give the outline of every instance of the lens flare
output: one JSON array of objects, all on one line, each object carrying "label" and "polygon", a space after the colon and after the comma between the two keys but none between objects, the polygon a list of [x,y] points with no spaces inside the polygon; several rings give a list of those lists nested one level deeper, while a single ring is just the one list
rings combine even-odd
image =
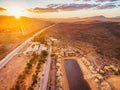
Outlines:
[{"label": "lens flare", "polygon": [[24,12],[21,10],[17,8],[10,8],[12,9],[8,9],[8,14],[16,17],[17,18],[19,18],[24,15]]}]

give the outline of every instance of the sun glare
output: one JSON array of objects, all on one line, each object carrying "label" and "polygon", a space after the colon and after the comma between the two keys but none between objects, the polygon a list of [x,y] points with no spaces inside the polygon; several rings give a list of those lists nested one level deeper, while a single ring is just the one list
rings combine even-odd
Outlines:
[{"label": "sun glare", "polygon": [[9,9],[8,12],[8,14],[16,17],[16,18],[20,18],[23,14],[22,10],[15,8],[11,9]]}]

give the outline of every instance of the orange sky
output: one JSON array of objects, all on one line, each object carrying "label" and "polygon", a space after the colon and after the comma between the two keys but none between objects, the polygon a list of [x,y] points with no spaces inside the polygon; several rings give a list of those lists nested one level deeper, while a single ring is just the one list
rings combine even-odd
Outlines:
[{"label": "orange sky", "polygon": [[[29,0],[29,2],[26,0],[1,0],[0,2],[0,6],[1,8],[5,8],[6,10],[0,12],[1,15],[12,15],[18,18],[21,16],[25,16],[41,18],[63,18],[78,17],[82,18],[86,17],[95,16],[103,15],[109,17],[111,17],[120,16],[120,1],[118,0],[117,2],[117,0],[113,2],[108,0],[104,0],[104,2],[102,2],[98,0],[100,2],[90,1],[86,2],[83,0],[83,1],[67,0],[69,1],[60,0],[52,0],[54,1],[49,0],[43,1],[37,0],[33,2],[33,0]],[[58,12],[47,12],[48,8],[49,10],[50,11],[51,7],[47,7],[50,6],[52,3],[52,9],[58,10],[56,11]],[[35,7],[39,7],[37,8],[37,12],[35,11],[36,9]],[[53,7],[55,4],[58,7]],[[32,11],[28,11],[29,8]],[[64,1],[64,3],[62,2]]]}]

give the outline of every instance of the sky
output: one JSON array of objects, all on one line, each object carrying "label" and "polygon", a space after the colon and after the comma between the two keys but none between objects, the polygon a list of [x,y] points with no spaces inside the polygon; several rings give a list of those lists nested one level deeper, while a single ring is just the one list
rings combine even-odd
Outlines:
[{"label": "sky", "polygon": [[0,0],[0,15],[7,15],[11,16],[12,15],[17,17],[22,16],[26,16],[40,18],[71,18],[78,17],[83,18],[87,17],[103,15],[107,17],[111,17],[120,16],[120,0]]}]

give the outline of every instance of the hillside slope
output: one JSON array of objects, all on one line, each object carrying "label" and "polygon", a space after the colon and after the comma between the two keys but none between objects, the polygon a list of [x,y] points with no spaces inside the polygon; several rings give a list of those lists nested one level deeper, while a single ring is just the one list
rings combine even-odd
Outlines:
[{"label": "hillside slope", "polygon": [[29,37],[38,31],[46,27],[47,26],[51,25],[52,23],[45,20],[32,18],[24,17],[19,18],[21,19],[16,19],[15,17],[11,16],[0,16],[0,59],[1,59],[12,50],[20,44]]},{"label": "hillside slope", "polygon": [[[66,43],[70,45],[78,48],[84,51],[88,56],[91,61],[95,60],[96,63],[98,60],[98,65],[104,62],[107,62],[104,64],[109,64],[113,62],[115,61],[113,60],[117,60],[117,62],[120,62],[120,23],[118,22],[108,22],[89,20],[91,21],[81,21],[65,23],[61,23],[59,24],[55,27],[50,29],[47,33],[51,36],[53,36],[61,40],[61,43]],[[98,54],[96,55],[98,56],[93,58],[96,54],[93,54],[94,52]],[[107,63],[109,59],[110,63]],[[100,66],[102,66],[101,64]],[[101,57],[98,57],[99,56]]]}]

